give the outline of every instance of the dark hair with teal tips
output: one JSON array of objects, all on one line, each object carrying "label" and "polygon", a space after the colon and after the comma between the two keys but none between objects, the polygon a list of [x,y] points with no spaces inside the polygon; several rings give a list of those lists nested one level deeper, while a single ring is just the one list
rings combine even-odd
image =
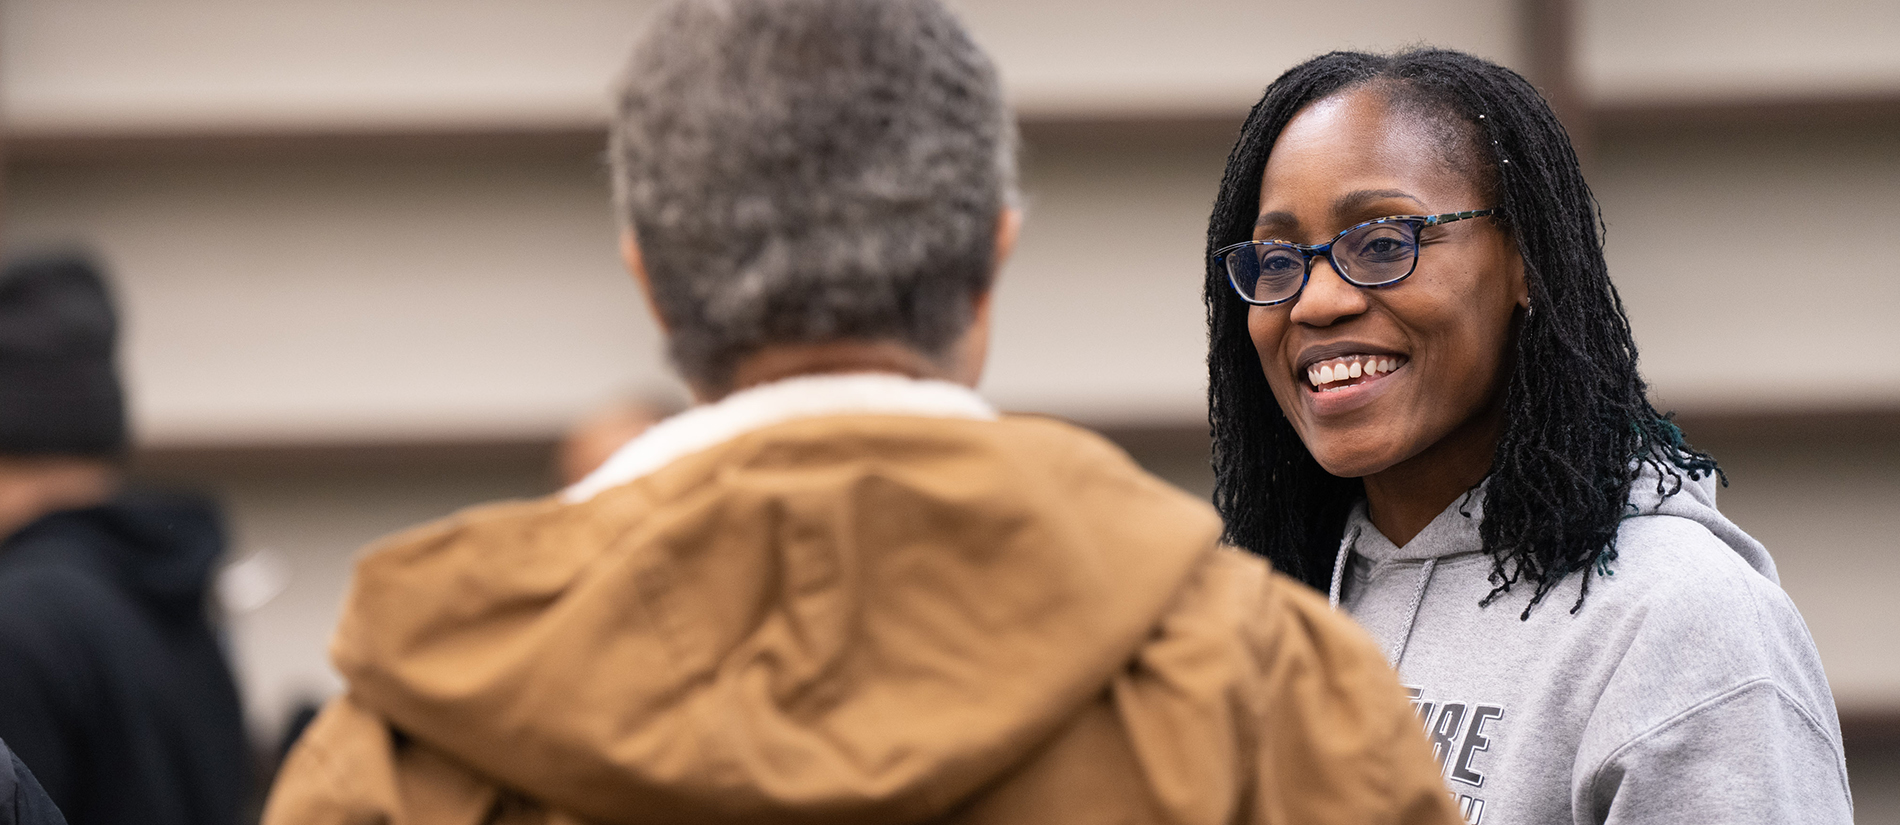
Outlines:
[{"label": "dark hair with teal tips", "polygon": [[1524,263],[1533,312],[1522,320],[1504,398],[1504,426],[1487,479],[1480,538],[1493,563],[1487,605],[1522,582],[1535,587],[1523,617],[1570,573],[1585,572],[1575,612],[1588,594],[1590,567],[1607,571],[1632,485],[1646,464],[1659,470],[1665,496],[1680,490],[1682,472],[1694,479],[1721,472],[1711,457],[1686,445],[1679,429],[1649,402],[1626,312],[1606,270],[1597,204],[1582,175],[1567,134],[1542,96],[1520,74],[1455,50],[1417,49],[1389,56],[1337,51],[1307,61],[1281,75],[1253,108],[1229,157],[1208,229],[1205,294],[1210,336],[1209,389],[1216,504],[1226,521],[1227,541],[1270,559],[1283,572],[1325,589],[1350,507],[1364,495],[1360,480],[1333,476],[1319,466],[1275,402],[1247,330],[1247,306],[1234,294],[1211,251],[1251,238],[1268,153],[1286,124],[1309,103],[1375,83],[1400,110],[1422,119],[1447,141],[1446,157],[1474,175],[1502,210],[1500,225],[1513,237]]}]

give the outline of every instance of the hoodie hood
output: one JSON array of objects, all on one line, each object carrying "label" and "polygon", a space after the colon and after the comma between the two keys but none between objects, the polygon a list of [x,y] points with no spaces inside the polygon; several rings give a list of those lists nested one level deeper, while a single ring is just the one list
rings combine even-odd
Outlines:
[{"label": "hoodie hood", "polygon": [[[1333,577],[1333,600],[1335,605],[1345,566],[1352,555],[1362,556],[1376,565],[1387,562],[1442,560],[1482,551],[1479,527],[1483,519],[1486,484],[1480,485],[1445,509],[1416,536],[1402,547],[1391,543],[1369,520],[1366,501],[1360,500],[1349,515]],[[1757,572],[1778,585],[1776,567],[1764,546],[1720,513],[1716,508],[1717,478],[1709,473],[1693,479],[1683,470],[1669,477],[1645,462],[1631,485],[1626,517],[1667,516],[1688,519],[1705,528]]]},{"label": "hoodie hood", "polygon": [[53,513],[35,521],[8,538],[1,553],[26,561],[35,557],[72,560],[72,554],[83,554],[87,563],[121,585],[155,616],[171,621],[203,621],[205,600],[213,567],[224,552],[225,541],[219,516],[210,502],[192,495],[131,491],[99,506]]},{"label": "hoodie hood", "polygon": [[1678,470],[1674,479],[1659,473],[1652,465],[1644,464],[1642,472],[1631,486],[1630,504],[1635,516],[1670,516],[1687,519],[1701,525],[1756,571],[1775,584],[1780,584],[1776,567],[1765,547],[1718,511],[1716,505],[1719,477],[1706,473],[1692,479],[1686,471]]},{"label": "hoodie hood", "polygon": [[[1387,641],[1387,658],[1396,668],[1403,660],[1421,609],[1440,563],[1483,553],[1480,527],[1483,517],[1486,484],[1482,484],[1452,503],[1405,546],[1396,546],[1370,522],[1364,499],[1350,511],[1329,587],[1329,603],[1338,608],[1355,555],[1370,563],[1366,578],[1377,576],[1382,566],[1420,562],[1403,624],[1403,631]],[[1775,566],[1765,547],[1721,514],[1715,507],[1717,477],[1708,474],[1693,479],[1684,471],[1668,477],[1646,462],[1631,486],[1625,519],[1648,517],[1673,517],[1687,519],[1705,528],[1752,569],[1773,584],[1779,584]],[[1593,575],[1589,570],[1574,575]]]},{"label": "hoodie hood", "polygon": [[560,809],[602,822],[667,821],[895,822],[933,818],[1009,771],[1104,690],[1218,544],[1219,520],[1201,503],[1144,474],[1120,451],[1093,434],[1047,420],[859,414],[796,419],[751,430],[606,490],[476,510],[394,539],[362,560],[332,652],[354,702],[463,765]]}]

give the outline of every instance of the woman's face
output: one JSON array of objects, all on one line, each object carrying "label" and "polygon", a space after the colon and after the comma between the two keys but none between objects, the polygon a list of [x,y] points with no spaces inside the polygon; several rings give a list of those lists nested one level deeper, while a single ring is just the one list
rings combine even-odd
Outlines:
[{"label": "woman's face", "polygon": [[[1367,290],[1344,282],[1324,256],[1316,256],[1304,290],[1291,302],[1250,309],[1248,325],[1262,368],[1281,409],[1321,466],[1339,477],[1369,477],[1410,461],[1488,466],[1497,438],[1514,308],[1525,302],[1523,267],[1513,242],[1490,218],[1476,218],[1424,229],[1420,233],[1417,265],[1410,277],[1391,286]],[[1314,102],[1294,117],[1273,146],[1262,180],[1259,219],[1252,237],[1319,245],[1361,221],[1397,215],[1430,215],[1494,207],[1465,170],[1450,162],[1462,147],[1443,147],[1443,130],[1388,110],[1384,91],[1363,88]]]}]

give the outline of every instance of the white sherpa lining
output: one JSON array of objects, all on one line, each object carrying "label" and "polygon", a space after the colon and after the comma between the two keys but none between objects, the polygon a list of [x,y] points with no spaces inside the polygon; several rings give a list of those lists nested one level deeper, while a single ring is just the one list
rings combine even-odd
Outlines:
[{"label": "white sherpa lining", "polygon": [[596,470],[561,493],[569,503],[585,502],[602,492],[650,474],[676,460],[765,427],[797,419],[848,414],[900,415],[985,420],[997,420],[998,411],[969,388],[946,381],[915,379],[885,372],[794,377],[742,390],[710,405],[695,407],[664,420],[620,448]]}]

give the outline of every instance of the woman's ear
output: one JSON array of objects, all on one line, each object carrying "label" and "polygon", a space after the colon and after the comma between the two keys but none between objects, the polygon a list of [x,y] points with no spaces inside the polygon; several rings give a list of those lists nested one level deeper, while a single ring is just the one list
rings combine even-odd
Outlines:
[{"label": "woman's ear", "polygon": [[1513,291],[1514,303],[1528,314],[1532,309],[1532,301],[1529,288],[1525,262],[1513,238],[1506,232],[1503,241],[1506,245],[1506,260]]}]

